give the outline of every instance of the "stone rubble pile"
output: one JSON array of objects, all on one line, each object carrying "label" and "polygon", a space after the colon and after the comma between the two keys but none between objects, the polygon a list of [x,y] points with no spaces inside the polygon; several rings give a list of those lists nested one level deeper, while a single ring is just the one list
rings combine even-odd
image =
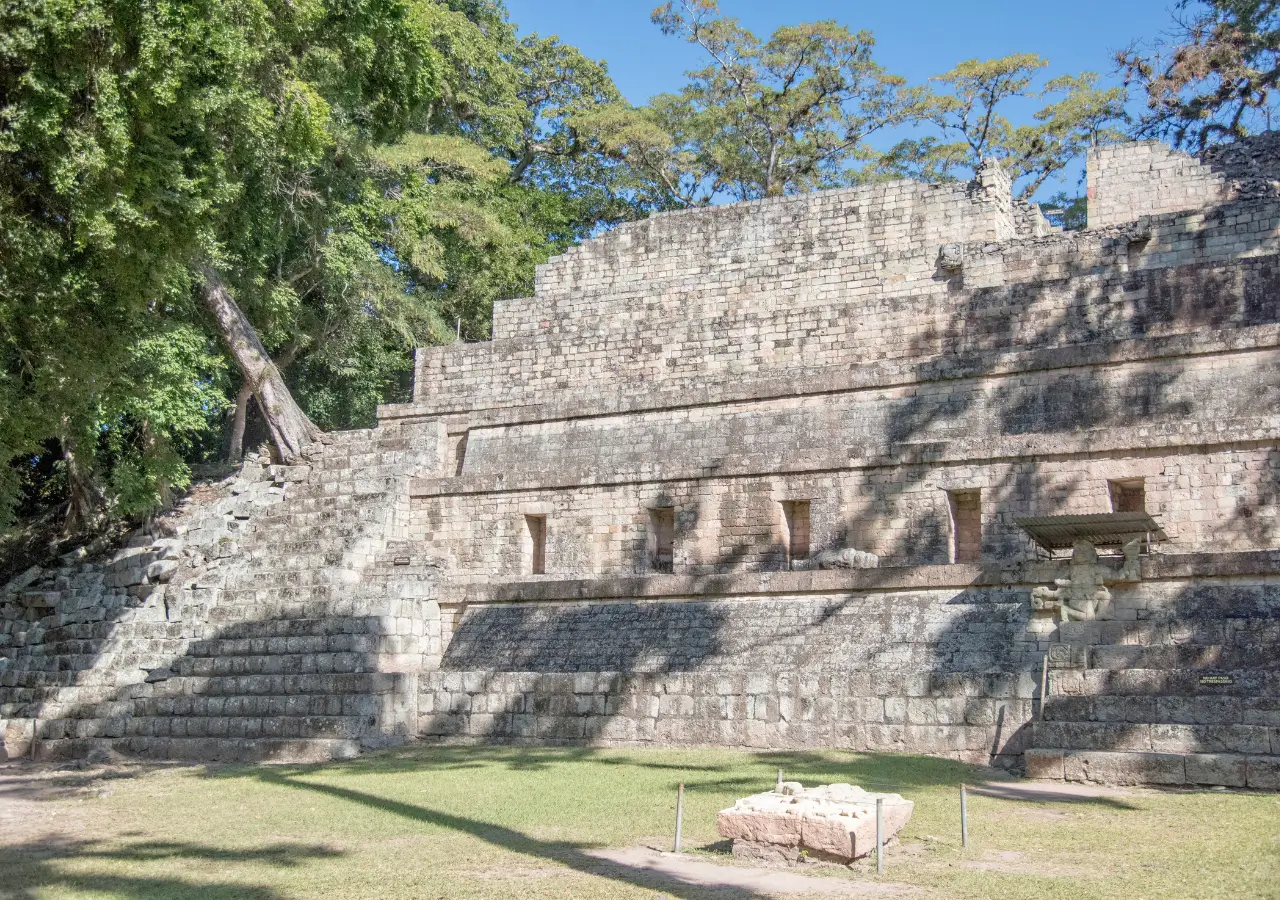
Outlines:
[{"label": "stone rubble pile", "polygon": [[896,793],[884,794],[868,792],[858,786],[840,783],[805,789],[799,782],[784,782],[779,789],[745,798],[718,814],[717,827],[721,836],[732,840],[734,856],[792,862],[807,858],[847,863],[874,851],[876,838],[876,800],[882,798],[882,840],[887,843],[910,819],[915,804]]}]

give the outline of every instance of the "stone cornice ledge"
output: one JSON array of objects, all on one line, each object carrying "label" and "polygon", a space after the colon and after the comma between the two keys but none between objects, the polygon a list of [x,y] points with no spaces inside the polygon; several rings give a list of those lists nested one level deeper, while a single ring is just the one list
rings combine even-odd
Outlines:
[{"label": "stone cornice ledge", "polygon": [[554,472],[533,471],[446,477],[416,477],[410,481],[410,496],[419,498],[605,487],[632,484],[764,477],[911,466],[1031,460],[1046,457],[1096,457],[1105,453],[1148,453],[1186,447],[1203,448],[1270,444],[1280,432],[1280,416],[1273,415],[1242,420],[1224,420],[1211,430],[1195,422],[1100,428],[1063,433],[1034,433],[1009,437],[980,434],[964,439],[902,442],[891,452],[862,456],[843,451],[817,451],[788,458],[777,455],[743,455],[650,467],[639,470],[577,470],[568,465]]},{"label": "stone cornice ledge", "polygon": [[[1049,583],[1067,573],[1068,559],[996,565],[921,565],[871,569],[788,572],[760,572],[697,576],[661,575],[561,580],[529,580],[445,588],[439,602],[457,604],[706,599],[729,597],[762,597],[806,594],[859,593],[1029,586]],[[1280,576],[1280,550],[1220,553],[1154,554],[1142,558],[1143,580],[1179,580],[1208,577]]]},{"label": "stone cornice ledge", "polygon": [[[587,405],[581,393],[534,405],[470,408],[435,402],[418,402],[379,405],[377,418],[384,423],[401,419],[458,418],[463,427],[478,428],[609,416],[734,403],[751,403],[783,398],[899,388],[934,382],[1003,377],[1036,372],[1267,350],[1280,346],[1280,325],[1266,324],[1215,332],[1208,336],[1201,332],[1125,339],[1024,350],[976,350],[962,354],[945,354],[924,358],[902,357],[760,375],[741,374],[719,379],[697,376],[647,384],[641,392],[601,391],[589,384],[576,389],[590,395]],[[491,346],[494,341],[466,347]]]}]

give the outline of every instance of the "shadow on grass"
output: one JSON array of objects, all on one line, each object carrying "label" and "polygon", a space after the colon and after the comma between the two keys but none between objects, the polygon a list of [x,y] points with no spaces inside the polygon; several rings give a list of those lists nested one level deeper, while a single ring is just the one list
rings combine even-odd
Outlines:
[{"label": "shadow on grass", "polygon": [[62,864],[68,861],[102,860],[117,863],[151,864],[167,860],[257,864],[279,868],[293,868],[306,861],[340,856],[339,852],[322,846],[293,843],[279,843],[247,851],[170,841],[144,841],[124,844],[39,838],[22,844],[0,847],[0,897],[4,900],[32,900],[56,889],[92,895],[144,900],[178,898],[192,900],[283,900],[284,895],[269,887],[228,881],[211,882],[192,877],[153,876],[104,872],[67,871]]},{"label": "shadow on grass", "polygon": [[697,884],[673,874],[594,857],[581,845],[563,841],[548,841],[535,838],[514,829],[468,817],[442,812],[348,788],[300,780],[286,771],[260,770],[255,777],[268,784],[312,792],[368,807],[413,821],[460,832],[510,851],[557,862],[575,871],[665,893],[672,897],[690,900],[763,900],[770,895],[737,886]]},{"label": "shadow on grass", "polygon": [[[412,821],[464,834],[508,851],[555,862],[577,872],[666,893],[669,897],[750,900],[764,895],[746,888],[690,882],[676,875],[601,859],[589,852],[594,844],[540,839],[510,827],[466,815],[442,811],[350,787],[310,780],[307,775],[360,777],[393,774],[425,774],[488,768],[541,773],[562,766],[565,780],[587,790],[590,776],[578,767],[594,765],[653,769],[671,773],[670,791],[681,781],[689,790],[746,794],[770,789],[780,768],[785,778],[811,784],[845,782],[907,794],[977,783],[992,775],[989,770],[931,757],[843,752],[778,752],[728,755],[721,751],[708,751],[705,763],[696,762],[697,750],[678,751],[691,759],[687,764],[649,757],[648,753],[594,748],[414,747],[340,763],[312,766],[242,768],[210,771],[211,777],[251,777],[265,784],[316,793]],[[1117,810],[1133,810],[1138,808],[1116,797],[1036,796],[1003,798],[1009,803],[1067,800]],[[698,848],[711,852],[727,850],[724,841]]]},{"label": "shadow on grass", "polygon": [[[936,757],[880,752],[874,753],[832,750],[800,751],[738,751],[715,749],[700,753],[696,747],[674,750],[690,760],[674,762],[645,751],[622,748],[528,746],[446,746],[417,744],[368,755],[349,761],[276,769],[294,774],[317,772],[357,776],[494,769],[543,773],[562,767],[566,777],[579,777],[571,769],[582,765],[670,772],[672,776],[665,786],[674,792],[680,782],[690,789],[736,789],[744,795],[772,789],[779,769],[784,779],[811,785],[846,782],[874,791],[903,793],[968,785],[979,793],[983,792],[973,786],[995,779],[1003,783],[1008,776],[994,770]],[[1010,780],[1020,797],[1008,792],[998,795],[1012,801],[1092,803],[1112,809],[1131,810],[1139,808],[1116,796],[1075,796],[1058,792],[1035,791],[1031,783]],[[259,777],[259,769],[252,767],[206,769],[209,777]],[[702,754],[707,761],[692,761]]]},{"label": "shadow on grass", "polygon": [[[388,774],[504,768],[511,771],[545,772],[558,767],[588,765],[672,772],[672,788],[680,781],[692,785],[699,774],[743,773],[730,782],[744,781],[763,790],[772,787],[777,768],[782,768],[785,779],[811,782],[820,779],[893,786],[897,790],[957,786],[993,776],[991,770],[941,758],[888,753],[869,753],[833,750],[797,751],[736,751],[717,748],[705,750],[706,762],[691,761],[700,754],[699,748],[676,748],[671,751],[689,758],[688,762],[657,758],[657,754],[624,748],[489,745],[473,746],[446,746],[417,744],[359,757],[351,761],[287,767],[290,772],[320,771],[355,774]],[[209,775],[232,777],[257,771],[251,766],[208,769]]]}]

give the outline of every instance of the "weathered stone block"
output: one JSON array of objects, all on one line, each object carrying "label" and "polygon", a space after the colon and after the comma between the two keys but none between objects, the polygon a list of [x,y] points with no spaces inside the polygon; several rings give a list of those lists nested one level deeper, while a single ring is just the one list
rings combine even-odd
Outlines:
[{"label": "weathered stone block", "polygon": [[1065,780],[1064,756],[1064,752],[1059,750],[1051,750],[1031,749],[1026,751],[1024,755],[1027,778],[1040,779]]},{"label": "weathered stone block", "polygon": [[1247,783],[1247,757],[1235,754],[1188,754],[1185,760],[1186,782],[1195,784],[1222,785],[1233,787],[1244,787]]},{"label": "weathered stone block", "polygon": [[1157,753],[1090,751],[1066,751],[1063,757],[1065,779],[1069,781],[1090,781],[1111,784],[1182,784],[1186,782],[1185,761],[1182,755]]},{"label": "weathered stone block", "polygon": [[753,845],[800,849],[821,858],[850,861],[874,849],[876,799],[882,800],[882,822],[885,839],[897,833],[910,818],[913,804],[897,795],[874,795],[848,785],[833,785],[805,790],[797,783],[785,783],[781,793],[771,792],[746,798],[718,815],[717,827],[723,837]]}]

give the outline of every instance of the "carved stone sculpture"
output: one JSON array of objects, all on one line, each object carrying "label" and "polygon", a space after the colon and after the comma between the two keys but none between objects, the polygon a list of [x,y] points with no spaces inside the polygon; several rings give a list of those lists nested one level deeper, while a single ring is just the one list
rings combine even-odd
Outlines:
[{"label": "carved stone sculpture", "polygon": [[837,569],[855,569],[878,568],[880,559],[876,554],[851,548],[826,549],[810,559],[792,561],[792,570]]},{"label": "carved stone sculpture", "polygon": [[847,863],[872,851],[875,845],[875,815],[877,797],[883,800],[883,837],[886,841],[898,832],[910,819],[915,804],[897,794],[875,794],[849,784],[835,784],[806,789],[798,782],[784,782],[779,789],[745,798],[717,815],[717,828],[722,837],[734,840],[734,856],[797,861],[803,856]]},{"label": "carved stone sculpture", "polygon": [[1112,615],[1112,598],[1108,585],[1134,582],[1140,579],[1139,559],[1140,539],[1134,539],[1124,546],[1124,564],[1117,570],[1100,563],[1096,549],[1091,543],[1081,540],[1074,544],[1069,578],[1055,580],[1056,587],[1039,586],[1031,592],[1031,602],[1033,611],[1056,611],[1061,622],[1111,619]]},{"label": "carved stone sculpture", "polygon": [[956,271],[962,269],[964,265],[964,248],[962,244],[956,243],[943,244],[940,251],[939,262],[940,267],[947,271]]}]

